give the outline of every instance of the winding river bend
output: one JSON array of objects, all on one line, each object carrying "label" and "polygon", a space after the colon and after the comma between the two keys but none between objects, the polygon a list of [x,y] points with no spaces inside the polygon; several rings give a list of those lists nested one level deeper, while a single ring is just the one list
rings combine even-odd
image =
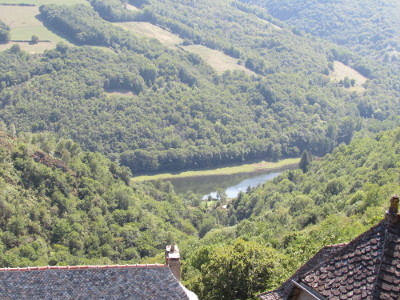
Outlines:
[{"label": "winding river bend", "polygon": [[197,194],[201,194],[203,199],[207,198],[210,194],[215,199],[217,189],[224,189],[229,199],[237,196],[240,191],[245,192],[249,187],[251,188],[264,183],[269,180],[271,180],[283,172],[283,171],[297,168],[293,166],[276,170],[260,170],[249,173],[241,173],[229,175],[211,175],[192,177],[190,177],[167,179],[173,184],[174,188],[177,193],[184,193],[191,191]]}]

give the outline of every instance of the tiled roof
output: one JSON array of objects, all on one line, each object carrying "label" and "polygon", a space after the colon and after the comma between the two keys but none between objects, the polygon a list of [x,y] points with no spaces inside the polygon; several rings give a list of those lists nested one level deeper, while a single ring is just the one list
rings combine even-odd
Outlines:
[{"label": "tiled roof", "polygon": [[189,299],[186,293],[180,284],[176,279],[167,265],[123,265],[121,266],[82,266],[60,267],[34,267],[6,269],[0,269],[0,299],[135,299],[139,300],[152,299],[162,300],[165,299]]},{"label": "tiled roof", "polygon": [[276,290],[268,292],[258,295],[258,297],[264,300],[270,300],[287,299],[293,287],[293,280],[296,281],[300,278],[299,277],[306,273],[317,266],[320,262],[326,259],[339,250],[343,248],[346,244],[338,244],[334,245],[328,245],[323,248],[316,254],[306,263],[291,277],[285,282]]},{"label": "tiled roof", "polygon": [[316,268],[301,277],[300,280],[322,295],[330,299],[399,299],[400,295],[400,255],[394,251],[400,249],[400,224],[384,220],[374,227],[354,240]]},{"label": "tiled roof", "polygon": [[349,243],[336,248],[332,248],[330,253],[325,253],[326,247],[322,250],[277,290],[259,295],[262,300],[290,299],[296,290],[289,281],[293,280],[310,288],[322,296],[332,300],[339,299],[400,299],[400,216],[396,215],[394,223],[387,218]]}]

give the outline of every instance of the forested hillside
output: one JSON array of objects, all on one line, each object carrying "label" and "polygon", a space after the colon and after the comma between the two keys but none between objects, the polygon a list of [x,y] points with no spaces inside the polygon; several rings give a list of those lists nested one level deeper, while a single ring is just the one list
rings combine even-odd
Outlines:
[{"label": "forested hillside", "polygon": [[[275,21],[264,12],[257,12],[241,3],[228,4],[224,1],[202,2],[150,2],[143,4],[131,2],[142,9],[129,16],[137,20],[153,22],[174,32],[186,39],[185,44],[200,43],[227,53],[260,75],[251,77],[242,72],[229,72],[219,75],[196,54],[166,48],[157,41],[141,39],[101,18],[94,9],[107,19],[102,1],[91,1],[93,6],[67,6],[47,5],[40,8],[45,25],[59,31],[76,44],[106,46],[113,50],[106,51],[89,47],[73,47],[62,44],[40,56],[29,56],[16,46],[0,54],[0,95],[1,103],[0,116],[8,126],[14,125],[18,132],[34,132],[53,131],[61,137],[71,138],[88,150],[101,152],[113,160],[118,160],[135,172],[148,172],[206,167],[255,159],[277,159],[290,156],[298,156],[306,149],[317,155],[328,153],[340,142],[348,143],[355,132],[364,128],[375,131],[394,126],[398,123],[399,92],[394,81],[390,81],[385,75],[390,72],[328,43],[295,34],[290,30],[278,28],[265,20]],[[346,82],[334,82],[329,76],[337,59],[355,68],[369,78],[362,93],[350,92]],[[106,2],[114,8],[106,10],[113,14],[126,10],[122,2]]]},{"label": "forested hillside", "polygon": [[[277,286],[324,245],[348,241],[381,219],[391,193],[400,193],[400,84],[398,20],[399,4],[393,0],[385,0],[379,5],[373,1],[322,1],[134,0],[92,0],[79,5],[56,5],[47,0],[32,19],[67,41],[39,54],[27,54],[18,44],[10,45],[10,25],[0,20],[0,44],[11,46],[0,54],[0,266],[60,265],[159,262],[166,244],[177,242],[181,250],[184,284],[204,299],[249,299],[257,293]],[[204,201],[192,193],[177,195],[169,182],[131,183],[132,171],[147,173],[211,167],[253,160],[278,160],[283,157],[299,157],[304,153],[300,169],[286,172],[272,181],[228,201]],[[191,51],[189,46],[198,46],[228,56],[245,71],[218,72],[214,65]],[[164,45],[161,40],[144,38],[113,22],[140,22],[174,36],[179,44]],[[312,162],[309,153],[319,157]]]},{"label": "forested hillside", "polygon": [[110,161],[100,154],[82,151],[78,145],[70,140],[56,140],[53,136],[46,134],[33,135],[28,133],[23,139],[16,139],[0,131],[0,267],[10,267],[40,265],[72,265],[83,264],[138,263],[141,259],[159,254],[166,245],[181,240],[197,240],[199,233],[204,235],[207,231],[216,226],[216,219],[210,214],[185,202],[174,193],[170,183],[160,182],[153,184],[137,184],[133,186],[129,184],[131,174],[129,170]]},{"label": "forested hillside", "polygon": [[256,4],[266,8],[271,15],[283,21],[290,26],[294,26],[312,34],[329,40],[341,45],[346,45],[354,51],[366,56],[375,57],[383,60],[387,62],[394,62],[399,60],[400,44],[400,33],[398,29],[400,26],[400,3],[395,0],[385,0],[381,1],[367,0],[354,0],[350,1],[330,0],[326,1],[316,0],[241,0],[246,3]]},{"label": "forested hillside", "polygon": [[[187,285],[206,299],[247,299],[254,291],[248,291],[255,287],[241,278],[250,275],[245,270],[251,269],[253,277],[264,264],[269,264],[270,273],[264,272],[263,284],[255,288],[258,291],[270,289],[280,281],[288,277],[308,259],[325,245],[347,242],[373,225],[382,220],[392,194],[400,192],[400,128],[367,138],[354,140],[347,146],[343,145],[319,161],[314,160],[306,174],[301,170],[289,171],[258,188],[253,189],[249,193],[240,195],[228,207],[231,225],[240,222],[232,227],[212,230],[202,240],[202,247],[194,251],[191,247],[183,248],[186,252],[185,277]],[[239,279],[245,286],[233,297],[231,287]],[[256,250],[262,244],[265,252],[261,253]],[[268,261],[274,256],[274,264]],[[247,255],[254,259],[245,259]]]}]

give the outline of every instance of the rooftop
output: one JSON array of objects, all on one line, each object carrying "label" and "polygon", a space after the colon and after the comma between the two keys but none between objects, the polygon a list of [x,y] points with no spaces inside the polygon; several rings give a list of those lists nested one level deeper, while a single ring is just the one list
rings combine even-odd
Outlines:
[{"label": "rooftop", "polygon": [[[287,281],[277,290],[258,295],[262,300],[289,299],[296,299],[303,291],[317,299],[400,299],[400,217],[397,206],[399,199],[396,195],[391,198],[392,204],[384,220],[349,243],[325,247],[301,268]],[[393,206],[393,200],[398,201]]]},{"label": "rooftop", "polygon": [[135,299],[139,300],[150,299],[189,299],[188,294],[172,273],[168,266],[159,264],[153,265],[119,265],[97,266],[56,266],[36,267],[14,268],[4,268],[0,269],[0,299],[6,299],[127,299]]}]

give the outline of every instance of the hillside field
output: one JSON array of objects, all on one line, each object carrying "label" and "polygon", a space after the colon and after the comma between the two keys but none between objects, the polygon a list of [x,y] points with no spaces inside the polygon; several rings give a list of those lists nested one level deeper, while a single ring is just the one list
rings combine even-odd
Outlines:
[{"label": "hillside field", "polygon": [[117,23],[113,23],[129,31],[138,36],[157,39],[164,45],[169,48],[177,50],[176,45],[181,43],[184,41],[180,37],[170,32],[152,24],[147,22],[121,22]]},{"label": "hillside field", "polygon": [[214,50],[204,46],[200,45],[192,45],[183,47],[186,50],[197,54],[211,66],[212,66],[217,73],[221,74],[226,71],[235,71],[233,70],[243,71],[250,75],[256,75],[255,73],[246,68],[242,65],[238,64],[238,60],[227,55],[226,55],[220,51]]},{"label": "hillside field", "polygon": [[[11,39],[12,41],[7,44],[0,45],[0,51],[4,50],[15,44],[19,44],[22,49],[31,53],[41,53],[48,49],[54,48],[57,43],[62,41],[68,43],[66,40],[46,28],[43,24],[37,17],[39,14],[39,8],[36,6],[12,6],[0,5],[0,19],[11,27]],[[39,42],[38,44],[32,45],[28,42],[31,39],[32,35],[37,35],[40,40],[47,40],[51,42]],[[12,42],[16,40],[19,42]],[[21,41],[27,41],[25,42],[20,42]]]},{"label": "hillside field", "polygon": [[355,81],[355,86],[350,88],[348,89],[354,91],[358,92],[362,92],[366,89],[362,86],[368,79],[352,68],[338,61],[335,61],[333,65],[334,65],[334,70],[331,74],[331,78],[336,81],[338,82],[345,79],[346,77],[350,79],[354,79]]}]

